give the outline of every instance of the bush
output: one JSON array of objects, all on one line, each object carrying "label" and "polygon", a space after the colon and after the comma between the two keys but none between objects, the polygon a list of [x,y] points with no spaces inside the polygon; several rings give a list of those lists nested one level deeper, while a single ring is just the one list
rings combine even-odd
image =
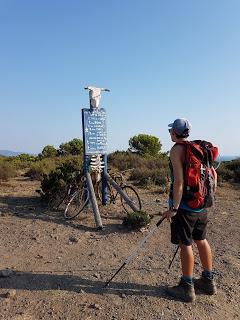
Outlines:
[{"label": "bush", "polygon": [[240,183],[240,168],[236,170],[235,169],[234,176],[234,182]]},{"label": "bush", "polygon": [[240,169],[240,160],[238,159],[236,160],[228,161],[224,162],[225,169],[226,168],[230,170],[233,171]]},{"label": "bush", "polygon": [[13,164],[17,169],[24,169],[29,168],[30,165],[34,163],[38,160],[38,157],[24,153],[14,157],[8,157],[7,160],[8,162]]},{"label": "bush", "polygon": [[53,159],[43,159],[32,164],[26,174],[26,176],[30,177],[32,179],[41,180],[43,176],[48,174],[53,170],[56,168],[56,161]]},{"label": "bush", "polygon": [[7,181],[11,178],[15,177],[17,175],[17,171],[14,165],[6,161],[0,161],[0,181]]},{"label": "bush", "polygon": [[226,181],[233,180],[236,182],[240,182],[239,179],[240,164],[240,160],[239,159],[235,159],[237,160],[227,161],[223,162],[217,171],[219,181]]},{"label": "bush", "polygon": [[162,154],[158,156],[154,157],[151,156],[143,157],[139,155],[128,152],[121,151],[117,151],[109,155],[108,160],[109,166],[113,167],[120,171],[132,169],[130,175],[129,179],[134,181],[138,184],[145,187],[147,186],[156,185],[161,186],[163,191],[167,192],[169,183],[168,173],[169,171],[167,154]]},{"label": "bush", "polygon": [[144,168],[140,168],[138,169],[134,169],[131,174],[130,179],[135,180],[137,180],[139,185],[145,187],[155,185],[163,187],[167,192],[168,188],[169,180],[168,175],[168,171],[166,168],[156,169]]},{"label": "bush", "polygon": [[139,166],[142,161],[142,158],[136,154],[133,154],[129,152],[121,151],[117,151],[113,153],[111,153],[108,157],[108,163],[110,166],[115,168],[119,170],[120,171],[122,171],[135,168]]},{"label": "bush", "polygon": [[145,212],[141,211],[135,211],[137,212],[128,213],[126,217],[124,217],[123,222],[124,225],[128,226],[133,229],[139,229],[149,224],[152,218],[152,216],[151,216]]},{"label": "bush", "polygon": [[39,192],[41,196],[41,198],[44,202],[48,202],[59,196],[59,194],[64,194],[67,186],[72,179],[73,173],[83,170],[83,163],[81,157],[76,157],[72,156],[67,158],[58,166],[48,174],[43,175],[41,180],[41,184]]},{"label": "bush", "polygon": [[221,165],[217,171],[218,176],[218,180],[221,182],[222,181],[227,181],[233,179],[234,173],[232,170],[228,169],[224,166],[222,164],[222,167]]}]

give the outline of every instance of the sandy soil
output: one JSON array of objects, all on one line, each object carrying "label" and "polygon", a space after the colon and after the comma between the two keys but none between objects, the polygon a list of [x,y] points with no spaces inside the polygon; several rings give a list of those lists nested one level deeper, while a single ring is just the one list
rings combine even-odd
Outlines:
[{"label": "sandy soil", "polygon": [[[239,250],[240,240],[239,220],[240,196],[240,186],[226,184],[218,188],[216,205],[214,209],[209,210],[209,227],[208,238],[212,246],[214,257],[215,277],[218,287],[218,294],[214,296],[198,295],[195,303],[185,303],[172,299],[165,294],[165,286],[177,284],[180,274],[178,255],[169,273],[168,264],[176,248],[170,244],[169,224],[165,222],[149,240],[137,258],[118,274],[108,288],[104,288],[105,283],[122,263],[133,247],[147,234],[147,230],[140,232],[130,232],[121,224],[124,213],[119,204],[108,206],[100,209],[104,226],[103,231],[95,231],[93,215],[88,211],[78,219],[69,222],[65,221],[61,212],[52,212],[41,207],[36,190],[38,182],[22,177],[0,184],[0,270],[8,268],[16,272],[8,277],[0,277],[0,319],[8,320],[69,319],[113,319],[125,320],[162,319],[166,320],[189,319],[240,319],[240,308],[238,304],[240,300],[239,286],[240,256]],[[140,190],[144,210],[155,215],[149,229],[159,220],[159,212],[166,208],[166,196],[161,195],[155,190]],[[201,267],[196,256],[195,265],[195,277],[201,273]]]}]

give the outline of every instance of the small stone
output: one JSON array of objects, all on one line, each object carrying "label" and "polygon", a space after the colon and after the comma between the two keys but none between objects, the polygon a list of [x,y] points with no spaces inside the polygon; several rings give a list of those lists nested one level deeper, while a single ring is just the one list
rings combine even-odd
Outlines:
[{"label": "small stone", "polygon": [[121,296],[122,298],[126,298],[126,294],[122,293]]},{"label": "small stone", "polygon": [[98,310],[100,310],[101,309],[100,305],[95,303],[96,304],[92,304],[88,307]]},{"label": "small stone", "polygon": [[72,236],[70,236],[69,239],[69,245],[71,241],[71,244],[79,242],[78,241],[78,239],[76,237]]},{"label": "small stone", "polygon": [[8,291],[5,295],[5,297],[10,299],[15,297],[17,292],[16,291],[15,289],[12,289]]},{"label": "small stone", "polygon": [[84,294],[85,294],[85,292],[82,288],[79,292],[79,293]]}]

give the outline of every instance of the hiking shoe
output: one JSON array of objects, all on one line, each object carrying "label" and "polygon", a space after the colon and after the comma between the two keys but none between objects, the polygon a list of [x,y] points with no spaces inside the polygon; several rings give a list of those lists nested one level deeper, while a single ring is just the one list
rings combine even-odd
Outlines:
[{"label": "hiking shoe", "polygon": [[213,295],[217,293],[217,290],[216,285],[213,279],[210,279],[205,277],[201,277],[201,278],[192,280],[194,281],[194,285],[195,289],[196,289],[204,293],[209,295]]},{"label": "hiking shoe", "polygon": [[195,292],[193,284],[192,285],[186,282],[185,282],[182,278],[177,286],[167,288],[167,293],[173,297],[177,298],[186,302],[192,302],[196,300]]}]

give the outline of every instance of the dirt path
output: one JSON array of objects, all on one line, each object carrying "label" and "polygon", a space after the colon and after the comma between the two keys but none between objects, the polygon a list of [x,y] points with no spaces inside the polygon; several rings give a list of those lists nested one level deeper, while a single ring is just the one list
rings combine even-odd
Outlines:
[{"label": "dirt path", "polygon": [[[111,319],[128,320],[159,319],[170,320],[185,319],[240,319],[240,308],[238,304],[240,299],[239,286],[240,256],[239,250],[240,240],[239,220],[240,196],[240,187],[227,185],[219,188],[216,207],[209,212],[210,220],[208,238],[213,248],[218,294],[213,297],[198,295],[195,303],[189,304],[170,299],[165,293],[165,285],[177,283],[179,276],[179,257],[177,257],[169,274],[167,274],[167,267],[175,249],[169,242],[169,226],[165,221],[158,231],[147,243],[144,249],[134,261],[116,277],[108,289],[103,288],[105,282],[121,264],[130,251],[146,233],[142,232],[130,232],[121,225],[121,220],[124,215],[120,206],[116,205],[100,209],[105,227],[102,231],[95,231],[93,216],[87,213],[79,219],[65,223],[61,213],[48,211],[40,206],[35,190],[38,186],[38,182],[19,177],[10,182],[0,184],[0,270],[7,268],[17,271],[10,277],[0,278],[0,319],[8,320],[69,319]],[[155,214],[150,227],[159,219],[158,212],[164,210],[166,198],[154,191],[140,190],[145,210]],[[198,258],[195,260],[195,275],[199,274],[201,270]]]}]

